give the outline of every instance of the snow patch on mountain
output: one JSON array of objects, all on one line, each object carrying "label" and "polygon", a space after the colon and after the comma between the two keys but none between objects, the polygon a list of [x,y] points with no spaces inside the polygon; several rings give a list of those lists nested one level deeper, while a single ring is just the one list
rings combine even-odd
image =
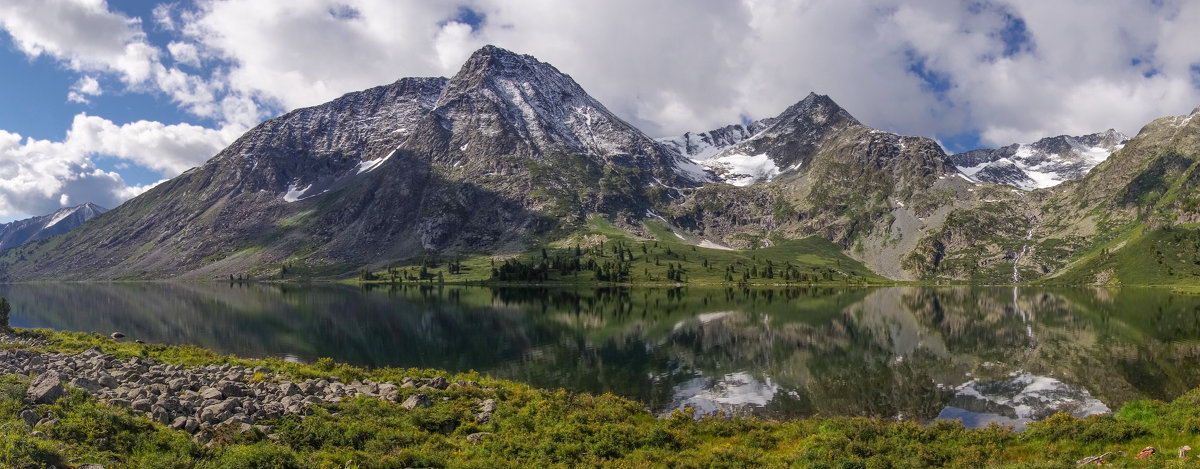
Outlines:
[{"label": "snow patch on mountain", "polygon": [[722,245],[718,244],[708,240],[702,240],[698,246],[704,248],[712,249],[729,251],[733,251],[735,249]]},{"label": "snow patch on mountain", "polygon": [[73,207],[69,208],[64,208],[57,211],[51,215],[52,218],[43,225],[46,227],[52,227],[56,225],[60,222],[66,219],[72,215],[77,211],[78,207]]},{"label": "snow patch on mountain", "polygon": [[703,183],[704,182],[715,182],[713,175],[700,164],[693,160],[680,156],[675,161],[675,172],[681,176],[695,182]]},{"label": "snow patch on mountain", "polygon": [[51,236],[65,233],[81,225],[85,222],[105,212],[105,209],[90,203],[86,203],[78,206],[63,208],[58,210],[51,214],[0,224],[0,250],[6,249]]},{"label": "snow patch on mountain", "polygon": [[769,181],[777,177],[781,173],[780,169],[768,155],[764,154],[752,155],[732,154],[703,161],[701,164],[709,168],[725,182],[737,186],[747,186],[754,183]]},{"label": "snow patch on mountain", "polygon": [[1122,149],[1128,137],[1112,129],[1104,132],[1082,136],[1062,136],[1046,138],[1030,144],[1015,144],[995,149],[974,150],[949,156],[950,160],[960,172],[976,181],[1004,184],[1026,190],[1052,187],[1066,181],[1079,179],[1114,152]]},{"label": "snow patch on mountain", "polygon": [[362,161],[358,166],[356,174],[360,174],[371,171],[377,168],[395,154],[398,149],[392,151],[384,157],[373,160]]},{"label": "snow patch on mountain", "polygon": [[284,194],[283,199],[286,202],[295,202],[301,199],[306,191],[312,186],[308,185],[301,188],[295,187],[297,185],[293,184],[288,186],[288,191]]},{"label": "snow patch on mountain", "polygon": [[676,173],[697,182],[723,182],[742,186],[772,178],[779,174],[779,169],[772,161],[773,172],[756,159],[761,156],[732,155],[715,159],[720,153],[741,142],[754,137],[776,122],[778,118],[768,118],[746,124],[735,124],[703,132],[688,132],[680,136],[656,139],[657,141],[678,152],[683,156],[676,163]]}]

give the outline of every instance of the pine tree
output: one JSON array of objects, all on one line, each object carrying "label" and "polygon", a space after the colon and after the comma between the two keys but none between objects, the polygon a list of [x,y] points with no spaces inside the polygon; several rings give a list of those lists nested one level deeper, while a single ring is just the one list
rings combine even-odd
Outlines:
[{"label": "pine tree", "polygon": [[5,297],[0,297],[0,331],[11,331],[10,320],[10,315],[11,307],[8,301]]}]

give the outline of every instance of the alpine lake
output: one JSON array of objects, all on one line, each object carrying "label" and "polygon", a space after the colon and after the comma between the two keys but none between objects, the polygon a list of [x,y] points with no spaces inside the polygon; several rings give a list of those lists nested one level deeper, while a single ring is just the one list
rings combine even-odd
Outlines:
[{"label": "alpine lake", "polygon": [[1200,385],[1200,296],[1146,288],[938,287],[822,288],[504,288],[420,285],[372,288],[334,285],[126,283],[0,284],[0,294],[13,304],[12,326],[101,333],[123,332],[129,340],[198,346],[247,357],[275,357],[310,362],[325,357],[359,366],[437,368],[456,372],[471,370],[539,387],[621,395],[639,401],[657,415],[690,406],[699,415],[723,412],[786,419],[817,415],[875,416],[928,423],[936,419],[960,419],[971,428],[994,422],[1018,426],[1063,411],[1079,416],[1114,411],[1130,399],[1172,399]]}]

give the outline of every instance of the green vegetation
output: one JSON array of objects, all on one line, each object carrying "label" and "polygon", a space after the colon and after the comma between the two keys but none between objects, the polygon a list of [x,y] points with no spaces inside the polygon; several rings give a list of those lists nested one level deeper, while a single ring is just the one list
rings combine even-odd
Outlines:
[{"label": "green vegetation", "polygon": [[1138,231],[1117,246],[1104,245],[1080,260],[1064,273],[1047,282],[1051,283],[1131,285],[1194,285],[1200,278],[1200,230],[1195,227],[1172,227],[1168,226],[1150,231]]},{"label": "green vegetation", "polygon": [[5,297],[0,297],[0,331],[6,331],[11,330],[10,321],[11,306]]},{"label": "green vegetation", "polygon": [[[599,396],[544,390],[468,374],[450,378],[479,380],[490,389],[470,388],[434,392],[435,406],[410,410],[376,399],[362,398],[316,408],[308,418],[287,417],[264,423],[275,426],[278,442],[267,441],[257,433],[224,432],[208,446],[123,409],[106,406],[76,389],[54,404],[32,406],[38,415],[53,414],[59,422],[35,437],[18,415],[29,406],[23,400],[28,380],[12,375],[0,376],[0,463],[6,467],[35,467],[96,462],[111,467],[239,468],[268,467],[639,467],[1069,467],[1081,458],[1112,452],[1107,461],[1128,467],[1191,467],[1175,457],[1175,449],[1200,438],[1200,388],[1171,402],[1133,401],[1114,414],[1078,419],[1062,413],[1028,426],[1024,433],[994,425],[978,430],[964,429],[958,422],[940,421],[930,425],[863,418],[814,418],[779,423],[750,417],[712,417],[697,419],[683,410],[659,419],[649,414],[639,404],[610,395]],[[21,335],[48,341],[41,351],[77,352],[93,345],[120,357],[145,356],[169,363],[192,365],[231,363],[269,366],[295,378],[334,376],[343,379],[395,380],[401,376],[433,376],[436,370],[358,369],[323,360],[311,365],[222,357],[198,348],[118,343],[90,334],[20,331]],[[491,422],[477,424],[472,413],[477,398],[495,398],[499,404]],[[1146,446],[1158,447],[1160,453],[1147,460],[1132,458]],[[466,435],[485,432],[475,445]]]},{"label": "green vegetation", "polygon": [[591,217],[586,230],[518,255],[504,256],[475,255],[442,259],[424,258],[412,263],[375,272],[360,271],[358,281],[370,283],[435,282],[454,283],[489,283],[652,284],[751,285],[872,284],[889,282],[872,272],[860,262],[845,255],[837,245],[816,236],[798,240],[771,237],[769,247],[747,250],[710,249],[690,244],[661,222],[644,222],[644,228],[654,238],[641,238],[625,233],[600,217]]}]

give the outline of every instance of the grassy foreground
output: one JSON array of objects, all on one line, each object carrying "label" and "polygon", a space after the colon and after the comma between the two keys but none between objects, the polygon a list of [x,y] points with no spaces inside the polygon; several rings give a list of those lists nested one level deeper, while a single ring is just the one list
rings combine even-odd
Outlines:
[{"label": "grassy foreground", "polygon": [[[98,463],[110,467],[249,468],[437,467],[818,467],[841,468],[935,467],[1072,467],[1079,458],[1114,451],[1106,460],[1118,467],[1194,467],[1200,460],[1176,458],[1176,447],[1200,442],[1200,388],[1169,403],[1135,400],[1115,414],[1079,419],[1061,414],[1033,424],[1019,434],[998,426],[969,431],[956,422],[940,421],[930,426],[877,419],[824,417],[782,422],[739,417],[695,419],[686,411],[656,419],[635,402],[610,395],[592,395],[540,389],[468,373],[448,378],[477,380],[488,389],[427,391],[437,405],[405,411],[399,405],[365,397],[319,408],[307,418],[292,416],[264,423],[277,428],[278,443],[228,431],[208,447],[194,442],[186,433],[174,431],[121,408],[111,408],[75,389],[55,404],[33,406],[38,415],[53,413],[60,421],[35,437],[20,418],[27,381],[12,375],[0,376],[0,467],[38,467]],[[227,363],[269,367],[293,378],[336,377],[346,382],[356,379],[398,381],[402,376],[434,376],[438,371],[409,369],[361,369],[322,360],[310,365],[270,360],[246,360],[193,347],[118,343],[95,335],[23,329],[18,334],[46,341],[36,350],[75,353],[94,346],[120,357],[142,356],[173,364],[199,365]],[[499,404],[491,422],[477,425],[472,415],[477,398],[495,398]],[[1145,446],[1157,446],[1159,453],[1144,461],[1133,458]],[[474,445],[466,436],[478,432],[489,432]]]}]

